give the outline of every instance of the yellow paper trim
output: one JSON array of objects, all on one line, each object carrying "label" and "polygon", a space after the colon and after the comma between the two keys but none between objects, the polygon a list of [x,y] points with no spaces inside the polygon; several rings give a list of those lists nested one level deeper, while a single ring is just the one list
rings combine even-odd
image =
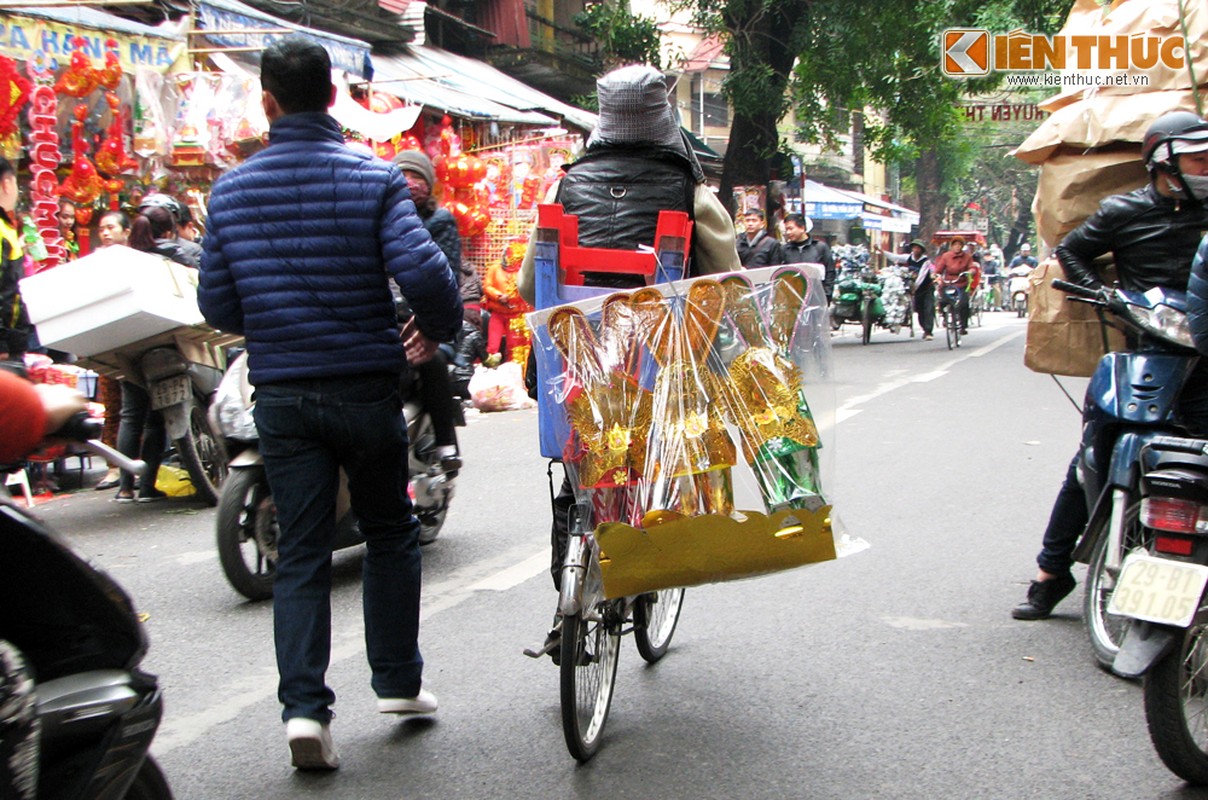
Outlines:
[{"label": "yellow paper trim", "polygon": [[830,505],[817,510],[787,509],[768,516],[756,511],[742,511],[733,517],[714,514],[680,518],[667,514],[667,521],[641,529],[619,522],[603,523],[594,531],[600,550],[600,565],[606,597],[615,598],[666,588],[691,586],[749,577],[836,558],[830,515]]}]

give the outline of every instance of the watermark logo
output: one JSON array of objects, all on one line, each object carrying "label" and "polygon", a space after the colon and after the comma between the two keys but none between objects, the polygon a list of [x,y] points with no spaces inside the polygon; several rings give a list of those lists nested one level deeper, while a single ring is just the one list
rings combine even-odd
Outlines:
[{"label": "watermark logo", "polygon": [[955,77],[977,77],[989,74],[991,67],[991,36],[988,30],[980,29],[950,29],[943,32],[942,47],[942,65],[944,74]]},{"label": "watermark logo", "polygon": [[965,78],[985,76],[991,72],[1020,72],[1075,69],[1096,72],[1118,73],[1163,68],[1179,70],[1185,69],[1186,45],[1182,36],[1122,35],[1096,35],[1048,36],[1016,30],[1006,34],[992,34],[986,29],[954,29],[943,31],[941,42],[942,73],[951,77]]}]

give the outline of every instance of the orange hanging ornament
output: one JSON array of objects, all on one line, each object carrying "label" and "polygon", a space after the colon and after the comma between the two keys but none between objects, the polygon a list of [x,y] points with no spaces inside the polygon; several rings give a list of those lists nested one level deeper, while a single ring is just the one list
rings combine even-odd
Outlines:
[{"label": "orange hanging ornament", "polygon": [[68,69],[60,76],[54,87],[56,93],[65,94],[77,98],[81,98],[89,94],[100,84],[100,71],[94,69],[90,61],[82,49],[86,44],[86,40],[81,37],[74,37],[72,41],[75,48],[71,56]]}]

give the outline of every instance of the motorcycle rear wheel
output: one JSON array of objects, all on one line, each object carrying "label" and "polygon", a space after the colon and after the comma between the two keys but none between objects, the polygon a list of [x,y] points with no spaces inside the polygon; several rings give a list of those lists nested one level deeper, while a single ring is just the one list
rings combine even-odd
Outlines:
[{"label": "motorcycle rear wheel", "polygon": [[275,509],[263,466],[234,469],[223,489],[221,500],[217,513],[217,548],[223,572],[234,589],[249,600],[262,601],[272,597],[276,562],[262,552],[258,534],[265,536],[275,532],[276,524]]},{"label": "motorcycle rear wheel", "polygon": [[227,457],[222,441],[212,430],[203,408],[195,403],[190,413],[189,428],[185,435],[174,442],[182,466],[188,473],[198,498],[211,507],[218,505],[221,486],[227,475]]},{"label": "motorcycle rear wheel", "polygon": [[870,343],[873,326],[874,323],[872,301],[866,301],[862,308],[862,344],[866,345]]},{"label": "motorcycle rear wheel", "polygon": [[1203,624],[1195,624],[1184,632],[1177,646],[1152,667],[1145,677],[1143,690],[1147,724],[1152,742],[1161,760],[1175,774],[1192,784],[1208,786],[1208,635],[1208,629]]},{"label": "motorcycle rear wheel", "polygon": [[[1098,530],[1098,539],[1090,556],[1084,593],[1083,614],[1094,656],[1099,667],[1110,672],[1121,643],[1131,623],[1131,618],[1108,614],[1107,610],[1118,575],[1108,571],[1105,566],[1108,535],[1105,529],[1109,523],[1105,521]],[[1149,536],[1139,521],[1140,502],[1131,496],[1124,514],[1122,538],[1122,552],[1126,553],[1138,547],[1146,547]]]}]

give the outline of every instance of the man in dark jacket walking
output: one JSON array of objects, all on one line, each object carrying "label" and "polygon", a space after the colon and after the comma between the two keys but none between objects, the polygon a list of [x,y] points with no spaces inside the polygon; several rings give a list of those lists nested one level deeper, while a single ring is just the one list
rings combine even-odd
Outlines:
[{"label": "man in dark jacket walking", "polygon": [[834,258],[829,246],[825,241],[810,236],[813,226],[812,220],[800,214],[793,213],[785,216],[784,221],[785,241],[781,245],[782,260],[784,264],[816,263],[824,266],[823,284],[827,303],[830,302],[835,280]]},{"label": "man in dark jacket walking", "polygon": [[751,208],[741,216],[747,233],[737,237],[736,245],[740,262],[744,268],[753,269],[782,263],[781,244],[767,232],[763,212]]},{"label": "man in dark jacket walking", "polygon": [[[340,468],[346,473],[353,507],[367,544],[363,573],[363,601],[367,655],[380,713],[434,713],[437,699],[422,686],[422,659],[417,645],[420,591],[419,527],[407,495],[407,441],[397,383],[405,362],[428,359],[440,340],[452,339],[461,323],[462,309],[456,281],[443,255],[422,225],[399,167],[345,147],[339,124],[325,112],[335,98],[327,52],[309,40],[290,36],[271,45],[262,56],[263,105],[270,124],[270,146],[216,181],[210,201],[198,299],[207,321],[221,330],[245,334],[256,398],[255,419],[280,526],[274,592],[274,630],[280,679],[278,692],[294,767],[332,770],[340,764],[329,730],[334,693],[324,682],[330,655],[331,550]],[[400,339],[388,278],[395,279],[415,313]]]}]

